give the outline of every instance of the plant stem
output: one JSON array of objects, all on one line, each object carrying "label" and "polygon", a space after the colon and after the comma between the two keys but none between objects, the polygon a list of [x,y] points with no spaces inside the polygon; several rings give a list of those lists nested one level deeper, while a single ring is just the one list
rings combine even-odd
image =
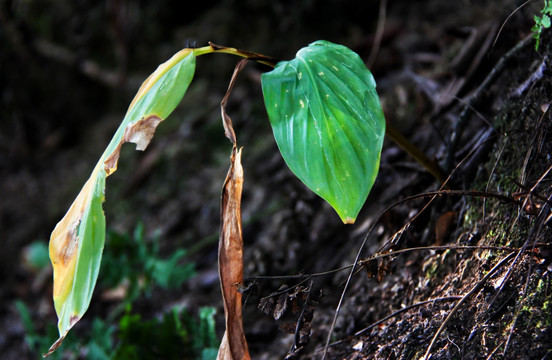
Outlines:
[{"label": "plant stem", "polygon": [[279,60],[275,58],[261,54],[244,50],[236,49],[236,48],[217,45],[209,41],[209,45],[201,48],[194,49],[194,54],[197,56],[205,54],[214,53],[224,53],[239,56],[274,68],[276,64]]},{"label": "plant stem", "polygon": [[430,159],[423,153],[414,145],[395,129],[389,122],[386,122],[386,135],[401,148],[405,151],[420,164],[440,182],[442,183],[446,180],[446,175],[445,173],[436,161]]}]

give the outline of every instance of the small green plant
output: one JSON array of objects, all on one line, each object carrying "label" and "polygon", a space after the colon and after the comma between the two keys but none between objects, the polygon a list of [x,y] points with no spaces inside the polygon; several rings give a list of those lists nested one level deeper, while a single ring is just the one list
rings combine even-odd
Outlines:
[{"label": "small green plant", "polygon": [[[58,318],[59,338],[50,349],[50,354],[59,346],[69,331],[81,318],[88,308],[99,272],[105,240],[105,218],[102,207],[107,177],[116,171],[122,144],[129,142],[136,143],[136,150],[144,150],[154,135],[156,128],[179,104],[194,76],[196,58],[204,55],[221,53],[235,55],[246,59],[238,63],[226,95],[220,103],[225,133],[233,145],[230,169],[223,188],[219,250],[219,275],[221,279],[227,331],[220,349],[228,353],[220,358],[249,358],[241,321],[241,296],[235,288],[243,279],[241,224],[241,196],[243,181],[241,158],[231,120],[225,112],[225,105],[237,75],[249,59],[274,69],[262,74],[262,90],[266,109],[276,142],[284,160],[291,170],[305,185],[331,205],[345,224],[354,223],[375,181],[378,171],[386,124],[373,77],[358,54],[344,46],[325,41],[317,41],[297,52],[296,57],[289,61],[280,61],[265,55],[212,44],[201,48],[183,49],[162,65],[144,82],[131,104],[121,124],[79,194],[62,220],[58,223],[51,236],[49,251],[54,270],[54,302]],[[178,251],[166,262],[155,261],[146,265],[146,272],[166,285],[173,283],[187,272],[174,272],[174,265],[183,254]],[[387,132],[389,136],[404,144],[406,140]]]},{"label": "small green plant", "polygon": [[117,336],[120,341],[117,348],[114,352],[113,359],[196,359],[207,360],[216,358],[219,343],[215,332],[214,309],[206,307],[200,310],[198,320],[192,319],[185,311],[174,308],[163,315],[162,319],[155,319],[144,321],[139,314],[132,314],[129,308],[126,314],[121,319]]},{"label": "small green plant", "polygon": [[48,247],[46,242],[37,240],[28,245],[24,250],[23,256],[25,264],[30,268],[35,270],[39,270],[44,269],[50,266],[49,256],[48,251]]},{"label": "small green plant", "polygon": [[[110,325],[98,318],[94,318],[88,336],[79,340],[74,336],[69,336],[64,343],[64,351],[52,354],[53,360],[64,359],[75,359],[79,358],[78,354],[86,353],[86,359],[103,360],[114,359],[110,356],[114,347],[112,336],[115,331],[115,327]],[[47,325],[45,334],[38,333],[33,322],[29,309],[22,301],[18,300],[15,304],[22,322],[25,332],[25,340],[30,350],[35,354],[40,354],[41,350],[48,346],[57,338],[57,331],[56,327],[50,324]]]},{"label": "small green plant", "polygon": [[[108,315],[108,320],[103,320],[98,317],[93,318],[87,335],[80,339],[70,335],[64,342],[64,351],[52,353],[52,359],[77,359],[79,354],[85,353],[87,359],[105,360],[118,359],[147,359],[151,358],[176,359],[186,358],[193,359],[214,359],[219,341],[216,336],[214,319],[215,309],[208,307],[200,308],[196,316],[192,316],[183,308],[172,308],[159,319],[143,320],[140,315],[132,313],[132,304],[139,298],[149,297],[156,288],[170,289],[178,287],[195,274],[193,263],[181,263],[186,252],[182,249],[177,250],[167,258],[162,258],[159,253],[159,237],[146,238],[143,224],[139,222],[132,233],[121,233],[111,230],[107,231],[106,253],[102,260],[100,287],[104,290],[114,289],[121,286],[125,289],[121,306],[114,307]],[[33,353],[38,354],[58,338],[58,332],[55,326],[48,324],[44,335],[37,331],[28,308],[23,302],[18,300],[15,304],[25,331],[25,341]],[[35,241],[28,246],[25,253],[26,264],[34,269],[41,270],[49,266],[47,244],[42,241]],[[161,356],[153,356],[152,349]]]},{"label": "small green plant", "polygon": [[532,28],[533,37],[536,39],[535,50],[538,50],[540,44],[540,40],[541,34],[544,29],[548,29],[551,25],[552,7],[552,2],[549,0],[544,0],[544,5],[540,12],[541,15],[535,15],[534,18],[535,24]]},{"label": "small green plant", "polygon": [[[206,307],[199,309],[197,316],[193,317],[183,308],[172,308],[159,319],[144,320],[139,314],[132,314],[132,305],[128,304],[125,312],[117,323],[111,323],[96,317],[92,319],[90,330],[88,335],[80,339],[74,336],[68,336],[64,342],[64,351],[51,354],[51,359],[79,359],[83,356],[90,360],[108,360],[185,359],[212,360],[216,358],[219,342],[216,336],[214,316],[216,312],[214,308]],[[45,334],[38,333],[33,322],[29,309],[22,301],[16,301],[15,305],[18,311],[25,330],[25,341],[33,353],[40,354],[41,350],[50,345],[58,336],[56,327],[52,325],[47,325]]]},{"label": "small green plant", "polygon": [[[179,104],[193,78],[197,57],[208,54],[221,53],[231,54],[267,65],[275,69],[262,75],[262,87],[265,103],[276,141],[284,159],[290,168],[310,189],[323,198],[337,211],[344,223],[354,222],[376,178],[385,130],[385,121],[372,75],[358,55],[346,47],[325,41],[318,41],[297,52],[296,58],[290,61],[278,61],[265,55],[212,44],[205,47],[182,50],[157,69],[144,83],[133,100],[120,126],[98,162],[91,175],[65,216],[57,225],[51,236],[49,251],[54,270],[54,303],[59,320],[58,325],[60,337],[48,353],[53,352],[61,343],[68,332],[80,319],[88,308],[98,275],[105,241],[105,218],[102,207],[106,178],[116,171],[122,145],[127,142],[135,142],[137,150],[144,150],[153,136],[156,128]],[[235,198],[230,199],[232,215],[223,221],[229,228],[231,238],[241,243],[241,217],[240,213],[241,181],[229,172],[230,190]],[[235,134],[223,107],[223,122],[226,135],[234,145],[231,170],[241,177],[241,152],[237,151]],[[229,271],[239,280],[241,270]],[[238,250],[232,255],[223,257],[229,259],[242,252]],[[155,263],[154,268],[170,264]]]},{"label": "small green plant", "polygon": [[138,223],[132,235],[119,233],[114,231],[108,231],[107,249],[103,258],[101,267],[102,279],[101,283],[104,287],[113,288],[122,284],[127,283],[127,301],[132,301],[143,292],[149,293],[155,285],[164,288],[176,288],[195,274],[194,263],[180,264],[187,251],[179,248],[166,259],[159,257],[159,237],[155,235],[149,243],[146,239],[143,224]]}]

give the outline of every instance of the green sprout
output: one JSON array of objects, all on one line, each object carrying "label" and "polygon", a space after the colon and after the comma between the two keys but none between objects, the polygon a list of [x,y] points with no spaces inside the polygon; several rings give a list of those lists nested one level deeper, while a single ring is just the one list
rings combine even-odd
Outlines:
[{"label": "green sprout", "polygon": [[535,50],[538,50],[540,42],[540,37],[543,29],[548,29],[551,25],[552,7],[552,3],[548,0],[544,0],[544,6],[540,12],[541,16],[537,15],[534,16],[535,25],[532,27],[533,37],[536,39]]}]

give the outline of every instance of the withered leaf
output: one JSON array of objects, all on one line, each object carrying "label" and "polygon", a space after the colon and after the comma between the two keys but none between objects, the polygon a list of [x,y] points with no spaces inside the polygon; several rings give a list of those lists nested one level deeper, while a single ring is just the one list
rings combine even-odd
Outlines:
[{"label": "withered leaf", "polygon": [[457,214],[455,211],[447,211],[438,218],[435,227],[435,241],[436,245],[441,245],[451,225],[452,225]]},{"label": "withered leaf", "polygon": [[295,334],[294,348],[307,344],[310,336],[313,315],[320,296],[315,296],[311,293],[312,287],[312,283],[308,286],[297,286],[292,289],[288,288],[287,285],[283,285],[275,292],[267,296],[260,299],[258,307],[261,311],[275,319],[278,323],[281,331],[288,334]]},{"label": "withered leaf", "polygon": [[58,319],[59,338],[45,355],[51,354],[61,343],[68,332],[81,318],[88,308],[98,277],[105,240],[105,218],[102,207],[104,197],[106,177],[116,171],[122,145],[126,142],[135,142],[138,150],[144,150],[149,143],[158,124],[172,112],[184,95],[193,77],[195,70],[195,55],[193,49],[184,49],[160,66],[146,81],[139,90],[114,136],[96,165],[90,177],[64,217],[56,226],[51,236],[49,249],[54,271],[54,302]]},{"label": "withered leaf", "polygon": [[287,309],[288,299],[289,294],[287,293],[288,287],[284,284],[280,286],[277,292],[275,292],[266,297],[261,298],[259,302],[258,308],[266,314],[272,317],[276,320],[279,320],[283,315]]},{"label": "withered leaf", "polygon": [[242,295],[238,290],[237,284],[243,283],[243,246],[241,212],[241,199],[243,184],[243,169],[241,163],[241,151],[234,146],[231,159],[231,165],[223,187],[221,210],[221,227],[219,243],[219,273],[225,313],[226,330],[218,352],[217,360],[235,360],[250,359],[248,348],[243,329],[242,314]]}]

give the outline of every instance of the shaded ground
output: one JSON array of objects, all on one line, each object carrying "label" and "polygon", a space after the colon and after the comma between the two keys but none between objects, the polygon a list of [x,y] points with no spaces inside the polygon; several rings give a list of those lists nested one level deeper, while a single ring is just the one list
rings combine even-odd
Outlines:
[{"label": "shaded ground", "polygon": [[[387,119],[421,150],[452,173],[447,188],[475,192],[404,200],[413,195],[437,190],[440,184],[393,143],[385,142],[380,175],[355,226],[343,226],[333,211],[292,176],[278,154],[262,104],[259,76],[264,69],[250,64],[236,86],[228,108],[244,151],[245,183],[243,203],[246,287],[245,328],[253,359],[281,359],[291,352],[301,359],[319,358],[350,268],[318,276],[306,276],[351,265],[365,236],[369,239],[361,254],[362,265],[348,287],[331,340],[328,359],[414,359],[423,357],[442,322],[452,316],[430,349],[435,359],[544,359],[552,352],[550,236],[550,113],[548,109],[552,96],[549,33],[536,53],[532,42],[522,43],[541,4],[530,4],[511,15],[520,2],[434,2],[389,2],[380,44],[375,37],[379,4],[359,4],[355,1],[260,5],[253,1],[208,1],[177,13],[178,4],[136,5],[116,2],[100,6],[94,3],[62,4],[2,3],[2,48],[10,49],[0,56],[3,83],[1,102],[4,115],[0,124],[1,178],[0,229],[5,250],[0,253],[2,275],[0,350],[7,359],[35,358],[23,342],[23,329],[13,303],[18,298],[30,307],[38,329],[56,321],[50,299],[49,273],[42,278],[20,262],[24,247],[34,240],[45,240],[78,191],[120,120],[140,81],[160,63],[190,40],[202,45],[208,40],[288,59],[301,47],[320,38],[348,45],[368,61],[376,43],[380,48],[372,66]],[[215,266],[220,187],[227,171],[230,146],[223,133],[218,108],[235,62],[224,56],[198,59],[198,73],[181,106],[160,128],[145,154],[124,147],[119,172],[109,179],[105,209],[109,228],[129,234],[140,220],[149,236],[159,234],[162,254],[172,254],[177,247],[190,250],[185,261],[195,263],[198,274],[178,290],[156,289],[155,294],[139,300],[133,308],[147,319],[179,303],[193,310],[206,305],[218,307],[217,328],[221,334],[222,311]],[[301,308],[308,295],[308,310],[314,310],[310,340],[304,347],[279,329],[288,328],[293,334],[300,312],[289,312],[278,322],[257,308],[271,309],[269,299]],[[115,305],[97,295],[87,316],[107,316]],[[453,248],[415,250],[368,262],[371,255],[424,246],[448,246]],[[84,318],[78,333],[85,337],[87,324]],[[275,275],[294,275],[289,278],[257,278]],[[277,294],[284,284],[293,290]],[[459,140],[452,149],[454,132]]]}]

